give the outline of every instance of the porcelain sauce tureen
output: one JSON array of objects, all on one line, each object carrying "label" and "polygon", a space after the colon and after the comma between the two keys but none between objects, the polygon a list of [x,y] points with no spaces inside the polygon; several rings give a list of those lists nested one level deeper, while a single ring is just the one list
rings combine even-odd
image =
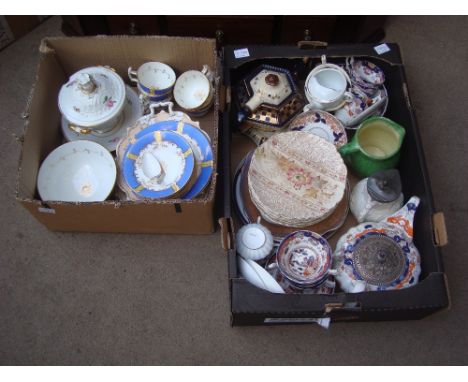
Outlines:
[{"label": "porcelain sauce tureen", "polygon": [[368,222],[363,223],[351,229],[339,239],[334,255],[333,267],[337,270],[336,279],[344,292],[355,293],[366,291],[376,291],[406,288],[415,285],[418,281],[421,272],[420,255],[413,242],[413,224],[415,212],[420,201],[419,197],[413,196],[399,211],[378,223]]},{"label": "porcelain sauce tureen", "polygon": [[81,133],[97,130],[104,132],[111,130],[118,123],[122,115],[126,97],[126,89],[122,78],[112,70],[105,67],[87,67],[72,75],[67,83],[63,85],[59,93],[58,104],[60,110],[62,114],[68,121],[72,129]]}]

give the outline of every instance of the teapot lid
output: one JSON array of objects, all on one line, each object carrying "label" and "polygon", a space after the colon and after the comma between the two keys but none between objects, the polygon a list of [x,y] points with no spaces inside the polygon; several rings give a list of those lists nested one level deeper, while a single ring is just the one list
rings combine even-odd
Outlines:
[{"label": "teapot lid", "polygon": [[367,190],[370,196],[376,201],[384,203],[391,202],[397,199],[400,195],[402,191],[402,187],[400,175],[398,170],[394,169],[390,169],[377,172],[370,176],[367,181]]},{"label": "teapot lid", "polygon": [[58,105],[61,112],[69,122],[81,126],[88,127],[99,125],[106,122],[121,112],[125,101],[125,84],[121,77],[111,69],[99,66],[85,68],[72,75],[67,83],[63,85],[60,91],[58,99]]},{"label": "teapot lid", "polygon": [[362,278],[362,279],[370,284],[377,285],[387,285],[398,279],[405,271],[405,256],[401,247],[391,238],[384,235],[372,235],[364,238],[358,242],[353,253],[354,264],[357,272]]}]

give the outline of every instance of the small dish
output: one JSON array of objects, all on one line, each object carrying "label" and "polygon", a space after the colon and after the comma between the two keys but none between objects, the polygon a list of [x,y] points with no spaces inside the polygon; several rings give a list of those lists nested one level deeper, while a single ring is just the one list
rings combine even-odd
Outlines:
[{"label": "small dish", "polygon": [[130,126],[143,115],[143,111],[138,96],[135,91],[128,86],[126,86],[126,101],[122,112],[122,116],[112,130],[102,133],[96,130],[90,130],[89,133],[85,134],[76,131],[70,128],[66,117],[62,115],[61,123],[62,133],[67,141],[86,140],[95,142],[105,147],[111,152],[116,150],[116,147],[120,140],[126,135],[127,129]]},{"label": "small dish", "polygon": [[43,162],[39,170],[37,186],[40,197],[44,201],[94,202],[105,200],[113,190],[116,179],[116,165],[112,156],[106,148],[94,142],[79,140],[61,145],[51,152]]},{"label": "small dish", "polygon": [[147,134],[138,139],[128,150],[123,160],[122,166],[124,177],[126,182],[132,189],[134,193],[144,198],[162,198],[173,197],[183,191],[185,187],[190,181],[194,173],[195,165],[195,160],[193,151],[190,145],[184,137],[172,131],[155,131],[157,132]]},{"label": "small dish", "polygon": [[347,143],[347,137],[345,129],[342,123],[330,113],[320,110],[306,110],[301,114],[294,118],[294,120],[289,125],[288,130],[293,131],[305,131],[323,138],[329,142],[332,143],[338,148]]}]

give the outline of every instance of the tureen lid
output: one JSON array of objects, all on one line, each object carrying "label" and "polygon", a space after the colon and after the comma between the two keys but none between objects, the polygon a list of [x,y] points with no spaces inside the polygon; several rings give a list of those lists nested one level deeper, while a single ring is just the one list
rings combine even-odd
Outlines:
[{"label": "tureen lid", "polygon": [[399,171],[395,169],[390,169],[377,172],[370,176],[367,181],[367,190],[370,196],[375,200],[379,202],[385,203],[394,201],[399,197],[402,191],[402,186]]},{"label": "tureen lid", "polygon": [[81,70],[72,75],[67,83],[63,85],[60,91],[58,99],[58,105],[61,112],[70,123],[86,127],[95,126],[106,122],[120,113],[124,105],[125,99],[125,87],[124,82],[120,76],[112,70],[104,67],[89,67]]},{"label": "tureen lid", "polygon": [[383,235],[371,235],[359,241],[353,253],[354,262],[356,270],[363,279],[367,282],[374,285],[384,285],[389,284],[398,279],[405,272],[405,256],[400,246],[392,239]]}]

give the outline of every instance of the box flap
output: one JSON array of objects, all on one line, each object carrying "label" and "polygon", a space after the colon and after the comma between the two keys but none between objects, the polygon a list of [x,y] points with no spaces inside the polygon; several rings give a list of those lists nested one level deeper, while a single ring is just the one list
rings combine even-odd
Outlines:
[{"label": "box flap", "polygon": [[445,219],[443,212],[438,212],[433,214],[432,218],[434,237],[434,241],[437,246],[444,246],[448,244],[448,237],[446,228]]}]

